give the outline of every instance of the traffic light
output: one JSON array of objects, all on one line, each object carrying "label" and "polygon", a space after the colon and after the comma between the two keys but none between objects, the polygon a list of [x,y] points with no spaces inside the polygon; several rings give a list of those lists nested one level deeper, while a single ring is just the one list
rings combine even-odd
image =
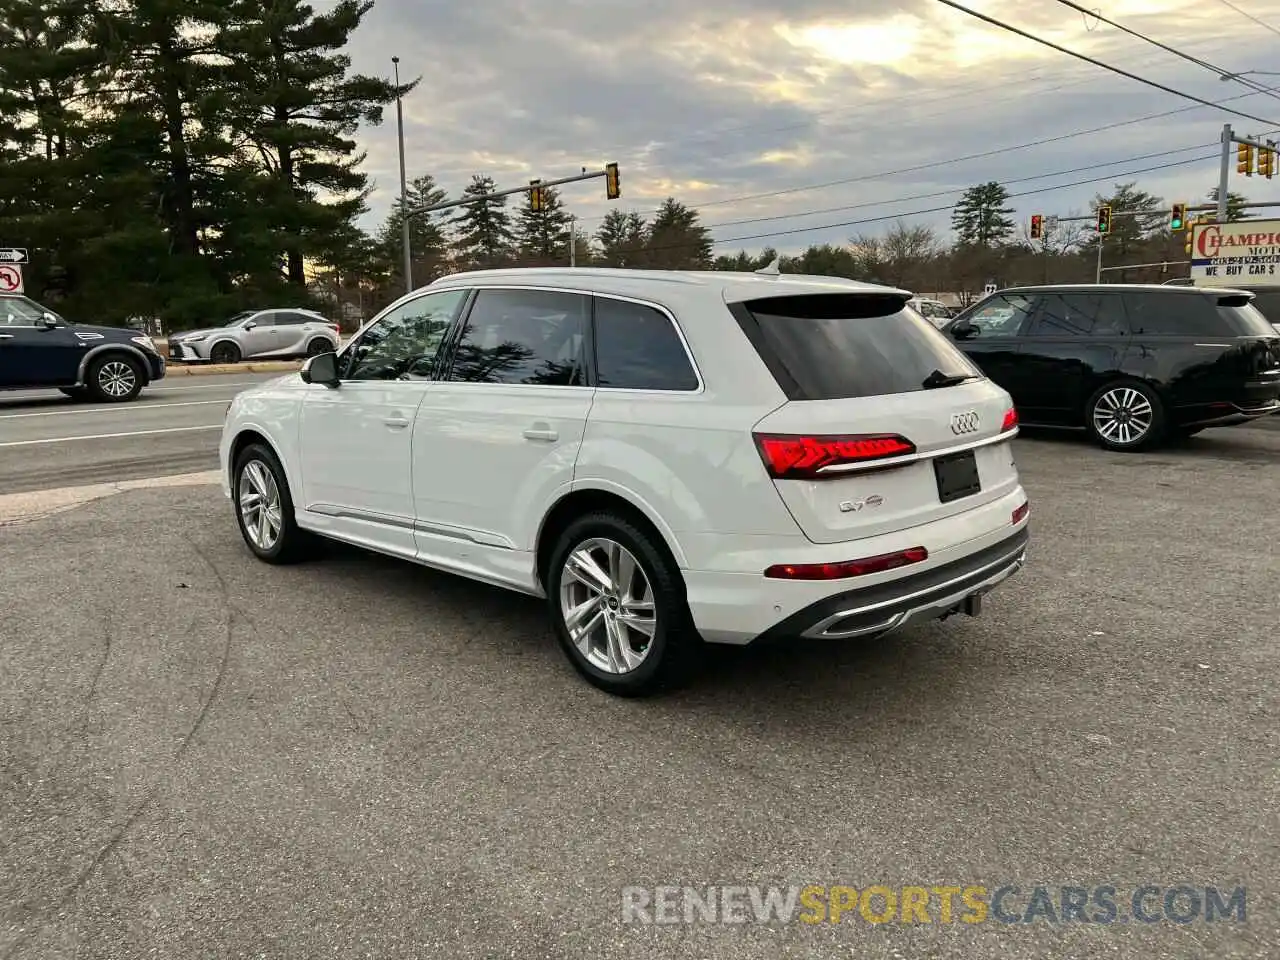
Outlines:
[{"label": "traffic light", "polygon": [[1197,217],[1194,221],[1188,222],[1185,227],[1184,251],[1188,254],[1192,254],[1194,231],[1195,226],[1201,222],[1201,218]]},{"label": "traffic light", "polygon": [[1110,205],[1104,205],[1099,207],[1097,217],[1097,232],[1099,236],[1107,236],[1111,231],[1111,223],[1112,209]]},{"label": "traffic light", "polygon": [[1277,158],[1275,150],[1276,146],[1275,142],[1268,140],[1264,149],[1260,150],[1259,161],[1259,173],[1270,180],[1276,172],[1277,162]]},{"label": "traffic light", "polygon": [[1238,145],[1238,159],[1237,172],[1245,174],[1247,176],[1253,176],[1254,156],[1254,147],[1250,144],[1242,143]]},{"label": "traffic light", "polygon": [[610,163],[605,166],[606,178],[606,193],[607,199],[612,200],[618,199],[621,195],[620,190],[620,181],[618,163]]},{"label": "traffic light", "polygon": [[1172,210],[1170,224],[1170,229],[1174,231],[1182,229],[1185,223],[1186,207],[1186,203],[1176,203],[1172,205]]},{"label": "traffic light", "polygon": [[533,212],[541,212],[544,207],[544,199],[542,191],[540,179],[530,180],[530,210]]},{"label": "traffic light", "polygon": [[1042,216],[1037,214],[1031,217],[1030,228],[1030,235],[1031,239],[1040,239],[1043,235],[1043,220]]}]

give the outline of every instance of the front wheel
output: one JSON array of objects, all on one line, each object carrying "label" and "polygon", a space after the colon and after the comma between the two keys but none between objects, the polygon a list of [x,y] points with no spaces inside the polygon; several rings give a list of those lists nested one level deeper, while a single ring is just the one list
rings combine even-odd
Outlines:
[{"label": "front wheel", "polygon": [[602,690],[619,696],[642,696],[677,686],[691,678],[703,647],[689,615],[680,571],[660,544],[631,520],[611,513],[595,513],[574,520],[560,536],[549,560],[547,583],[549,610],[559,643],[574,667],[586,680]]},{"label": "front wheel", "polygon": [[1119,381],[1104,386],[1091,397],[1086,407],[1086,427],[1096,442],[1107,449],[1126,452],[1148,449],[1165,439],[1166,430],[1163,406],[1157,394],[1149,387],[1137,381]]},{"label": "front wheel", "polygon": [[135,399],[141,391],[144,380],[143,372],[133,359],[123,354],[107,354],[90,363],[86,373],[86,390],[92,398],[101,402],[123,402]]},{"label": "front wheel", "polygon": [[263,444],[251,444],[240,453],[235,462],[232,491],[237,521],[245,543],[257,558],[267,563],[279,565],[296,562],[306,555],[310,537],[296,525],[291,495],[283,468],[273,452]]},{"label": "front wheel", "polygon": [[223,342],[214,345],[210,352],[210,361],[214,364],[234,364],[240,361],[242,355],[240,349],[234,342]]}]

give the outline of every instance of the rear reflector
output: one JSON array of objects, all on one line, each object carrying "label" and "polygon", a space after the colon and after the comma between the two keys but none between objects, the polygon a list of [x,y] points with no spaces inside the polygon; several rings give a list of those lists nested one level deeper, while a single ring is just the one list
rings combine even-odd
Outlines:
[{"label": "rear reflector", "polygon": [[1001,432],[1006,432],[1011,430],[1018,426],[1018,416],[1015,408],[1011,408],[1004,415]]},{"label": "rear reflector", "polygon": [[1021,505],[1012,512],[1012,524],[1016,525],[1026,518],[1029,512],[1029,500]]},{"label": "rear reflector", "polygon": [[823,472],[830,468],[915,454],[916,446],[900,435],[829,435],[823,436],[754,434],[755,441],[770,476],[776,479],[818,479],[828,475]]},{"label": "rear reflector", "polygon": [[769,567],[764,574],[767,578],[797,580],[836,580],[879,573],[928,560],[928,551],[923,547],[914,547],[900,552],[845,562],[817,564],[780,564]]}]

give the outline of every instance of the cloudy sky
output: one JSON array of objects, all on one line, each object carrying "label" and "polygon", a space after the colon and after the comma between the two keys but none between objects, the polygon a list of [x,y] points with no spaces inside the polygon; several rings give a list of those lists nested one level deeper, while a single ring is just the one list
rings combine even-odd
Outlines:
[{"label": "cloudy sky", "polygon": [[[1023,222],[1033,213],[1068,215],[1087,211],[1090,198],[1116,181],[1133,180],[1168,200],[1198,201],[1217,180],[1216,140],[1225,121],[1246,135],[1280,130],[1280,94],[1257,93],[1050,0],[971,0],[964,5],[1077,51],[1184,92],[1260,117],[1248,120],[1156,90],[998,29],[933,0],[507,0],[377,0],[350,52],[360,72],[390,74],[390,56],[399,55],[402,79],[422,78],[405,103],[409,176],[431,173],[454,196],[474,173],[489,174],[503,187],[620,163],[624,207],[648,213],[669,194],[698,208],[723,252],[771,244],[786,251],[888,229],[897,219],[949,229],[949,208],[966,185],[996,179],[1013,192],[1038,191],[1013,200]],[[1280,0],[1081,0],[1081,6],[1229,71],[1276,71],[1252,80],[1280,87]],[[382,125],[363,132],[376,189],[370,223],[380,219],[399,186],[394,107]],[[602,180],[564,187],[565,200],[591,231],[608,208]],[[1280,200],[1280,179],[1235,176],[1231,186],[1254,200]],[[1123,125],[1086,135],[1063,136],[1109,124]],[[1179,113],[1135,123],[1125,122],[1172,110]],[[1056,187],[1100,176],[1098,183]]]}]

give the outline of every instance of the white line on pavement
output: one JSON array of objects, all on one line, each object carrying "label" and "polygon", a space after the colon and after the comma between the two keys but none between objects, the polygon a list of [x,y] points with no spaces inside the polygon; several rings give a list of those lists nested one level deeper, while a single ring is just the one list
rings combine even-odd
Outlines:
[{"label": "white line on pavement", "polygon": [[201,383],[188,386],[152,386],[147,388],[146,395],[154,395],[164,393],[180,393],[188,391],[222,389],[229,387],[244,387],[260,385],[267,382],[265,378],[260,380],[225,381],[217,383]]},{"label": "white line on pavement", "polygon": [[103,434],[48,438],[28,440],[0,442],[0,448],[80,441],[100,440],[152,435],[222,429],[223,423],[209,425],[168,428]]},{"label": "white line on pavement", "polygon": [[39,417],[66,416],[108,412],[117,413],[134,413],[145,410],[204,405],[229,404],[231,400],[212,400],[208,401],[192,401],[157,403],[146,403],[131,405],[112,405],[81,407],[75,409],[8,414],[0,414],[0,420]]}]

